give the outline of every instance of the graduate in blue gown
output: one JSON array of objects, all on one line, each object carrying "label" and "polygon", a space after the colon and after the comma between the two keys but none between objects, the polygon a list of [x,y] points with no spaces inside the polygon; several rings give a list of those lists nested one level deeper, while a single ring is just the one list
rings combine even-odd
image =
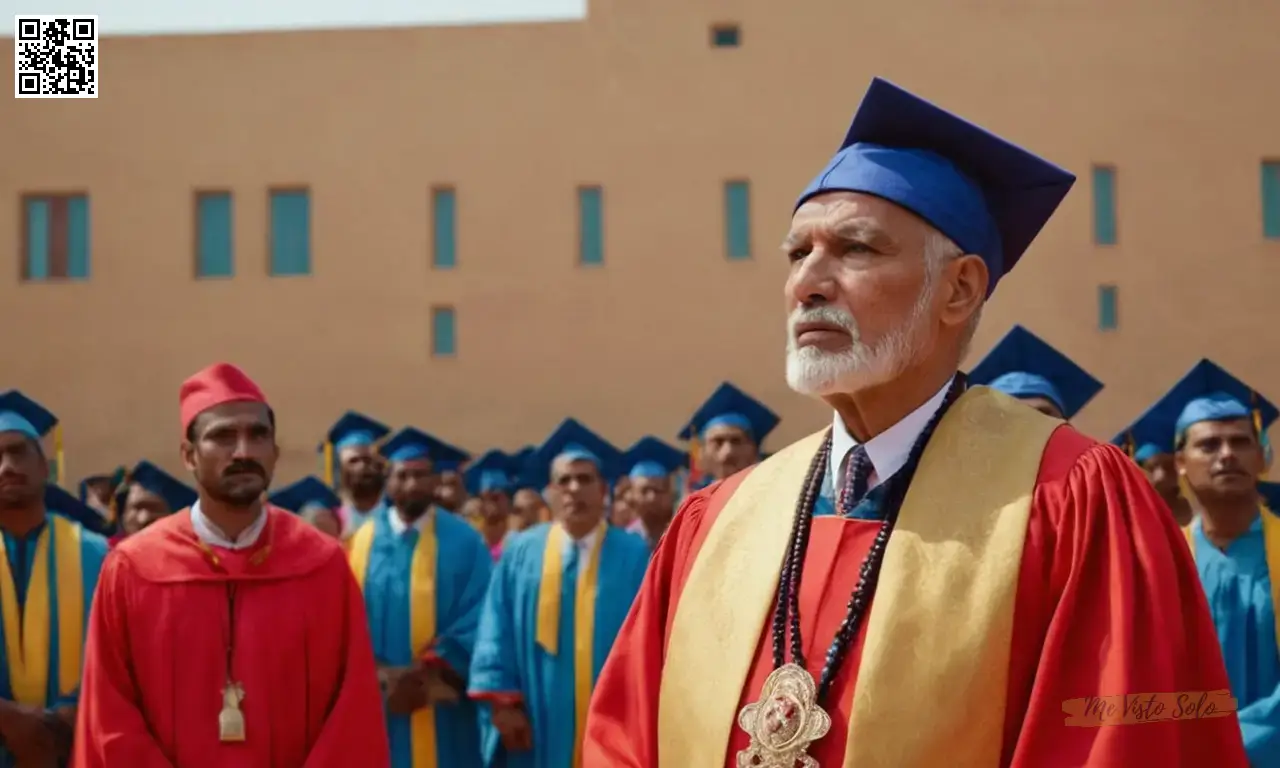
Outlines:
[{"label": "graduate in blue gown", "polygon": [[271,504],[299,515],[303,519],[318,530],[339,539],[342,533],[341,520],[337,511],[342,502],[334,490],[322,480],[314,476],[307,476],[269,495],[268,500]]},{"label": "graduate in blue gown", "polygon": [[1153,434],[1162,427],[1173,438],[1178,472],[1198,515],[1185,530],[1214,619],[1250,763],[1255,766],[1280,766],[1280,653],[1277,646],[1277,596],[1280,580],[1273,575],[1280,566],[1280,517],[1263,506],[1256,483],[1266,464],[1260,437],[1279,415],[1271,401],[1210,361],[1202,360],[1143,416],[1147,431]]},{"label": "graduate in blue gown", "polygon": [[198,500],[198,494],[194,489],[150,461],[142,460],[127,471],[124,481],[119,485],[114,506],[118,513],[119,523],[119,533],[110,541],[113,547],[124,538],[138,533],[157,521],[191,506]]},{"label": "graduate in blue gown", "polygon": [[780,417],[761,402],[730,383],[724,381],[697,410],[677,437],[690,443],[690,471],[687,490],[692,492],[724,479],[760,461],[762,443],[780,422]]},{"label": "graduate in blue gown", "polygon": [[686,464],[687,455],[653,436],[647,436],[640,439],[622,455],[622,468],[630,481],[628,489],[629,502],[636,515],[635,521],[627,530],[640,536],[648,543],[651,549],[655,548],[674,515],[675,494],[674,477]]},{"label": "graduate in blue gown", "polygon": [[495,449],[487,452],[469,465],[463,475],[466,491],[478,507],[475,518],[468,521],[480,532],[495,563],[501,555],[502,548],[514,529],[513,525],[514,511],[512,499],[516,483],[512,472],[517,469],[513,457],[500,450]]},{"label": "graduate in blue gown", "polygon": [[489,553],[478,533],[462,518],[444,511],[434,503],[438,441],[417,429],[405,428],[385,442],[380,449],[388,462],[386,493],[389,506],[373,515],[349,540],[349,558],[364,595],[373,648],[386,695],[386,718],[392,758],[391,768],[472,768],[481,764],[476,706],[466,697],[466,677],[471,662],[482,605],[492,566]]},{"label": "graduate in blue gown", "polygon": [[970,385],[985,385],[1023,401],[1047,415],[1069,421],[1102,390],[1103,384],[1069,358],[1021,325],[1015,325],[968,374]]},{"label": "graduate in blue gown", "polygon": [[1150,410],[1114,437],[1111,442],[1126,452],[1142,470],[1144,474],[1162,499],[1179,526],[1186,526],[1193,518],[1193,512],[1189,501],[1182,493],[1176,463],[1172,430],[1167,423],[1161,425],[1158,420],[1153,422]]},{"label": "graduate in blue gown", "polygon": [[377,443],[392,432],[388,426],[366,415],[349,410],[334,423],[319,446],[324,481],[338,492],[342,502],[338,509],[344,537],[348,537],[376,511],[382,509],[385,477],[384,461],[377,450]]},{"label": "graduate in blue gown", "polygon": [[[61,488],[49,493],[46,481],[50,470],[41,441],[58,422],[52,413],[15,390],[0,394],[0,526],[5,544],[0,556],[0,600],[2,611],[0,655],[0,768],[11,768],[20,761],[32,765],[64,764],[69,751],[82,670],[84,634],[92,598],[107,549],[106,540],[75,522],[97,515]],[[48,497],[58,508],[46,505]]]},{"label": "graduate in blue gown", "polygon": [[556,522],[539,524],[513,537],[505,547],[488,590],[471,670],[469,693],[481,706],[482,748],[486,766],[514,768],[579,768],[581,743],[591,691],[643,579],[650,552],[643,539],[605,523],[605,505],[608,483],[618,470],[619,451],[572,418],[562,424],[538,450],[534,463],[543,467],[542,477],[530,482],[545,488]]}]

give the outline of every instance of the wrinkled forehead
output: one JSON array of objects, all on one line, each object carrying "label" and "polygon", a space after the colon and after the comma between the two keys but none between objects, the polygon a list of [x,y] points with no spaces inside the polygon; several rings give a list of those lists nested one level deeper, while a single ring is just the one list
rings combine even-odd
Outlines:
[{"label": "wrinkled forehead", "polygon": [[1187,442],[1209,439],[1223,439],[1247,435],[1254,436],[1253,422],[1246,416],[1238,419],[1216,420],[1209,420],[1193,423],[1186,429],[1185,436]]},{"label": "wrinkled forehead", "polygon": [[821,194],[806,201],[794,212],[788,235],[788,240],[802,240],[820,236],[876,238],[903,240],[913,237],[922,237],[928,226],[924,220],[903,207],[882,198],[863,193],[838,191]]},{"label": "wrinkled forehead", "polygon": [[567,476],[584,477],[595,477],[600,475],[599,469],[595,463],[587,459],[565,456],[554,459],[551,466],[551,474],[554,479]]},{"label": "wrinkled forehead", "polygon": [[751,436],[741,427],[725,424],[718,424],[705,429],[702,436],[703,441],[708,443],[717,442],[734,442],[749,443],[753,442]]}]

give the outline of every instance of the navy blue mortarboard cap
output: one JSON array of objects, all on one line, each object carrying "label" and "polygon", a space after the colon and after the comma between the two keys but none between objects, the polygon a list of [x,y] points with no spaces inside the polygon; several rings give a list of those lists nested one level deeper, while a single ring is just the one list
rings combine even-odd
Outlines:
[{"label": "navy blue mortarboard cap", "polygon": [[342,503],[337,494],[322,480],[314,476],[307,476],[269,495],[268,500],[272,504],[297,514],[310,505],[319,505],[329,509],[337,509]]},{"label": "navy blue mortarboard cap", "polygon": [[487,452],[470,464],[463,474],[464,484],[468,492],[473,495],[498,491],[508,493],[512,493],[514,481],[512,476],[518,469],[512,457],[502,451],[495,449]]},{"label": "navy blue mortarboard cap", "polygon": [[673,447],[654,436],[645,436],[623,453],[621,469],[632,479],[647,478],[666,478],[686,464],[687,454]]},{"label": "navy blue mortarboard cap", "polygon": [[817,194],[829,191],[846,191],[873,194],[914,212],[955,242],[965,253],[978,255],[988,264],[989,276],[988,296],[1022,256],[1076,181],[1073,174],[881,78],[872,80],[837,154],[799,197],[796,207]]},{"label": "navy blue mortarboard cap", "polygon": [[391,461],[398,462],[427,458],[431,460],[434,468],[437,472],[456,469],[471,456],[466,452],[414,427],[405,427],[386,440],[380,447],[380,452]]},{"label": "navy blue mortarboard cap", "polygon": [[1275,405],[1243,382],[1208,359],[1201,359],[1169,390],[1131,425],[1112,441],[1118,444],[1139,447],[1151,444],[1163,452],[1173,452],[1186,429],[1195,423],[1249,418],[1260,433],[1271,425],[1280,414]]},{"label": "navy blue mortarboard cap", "polygon": [[79,500],[86,501],[88,497],[88,486],[93,483],[100,482],[104,482],[113,488],[118,488],[125,478],[127,474],[127,468],[123,467],[119,467],[110,474],[94,474],[86,476],[79,481],[78,488]]},{"label": "navy blue mortarboard cap", "polygon": [[[333,424],[326,436],[326,442],[336,450],[354,446],[372,446],[392,431],[388,426],[366,415],[353,411],[348,411]],[[317,450],[324,450],[323,442]]]},{"label": "navy blue mortarboard cap", "polygon": [[698,409],[688,423],[677,436],[684,441],[700,437],[709,428],[716,426],[734,426],[744,430],[758,446],[781,420],[775,413],[762,403],[728,382],[724,382],[715,391]]},{"label": "navy blue mortarboard cap", "polygon": [[1054,403],[1066,419],[1070,419],[1103,389],[1103,384],[1062,353],[1022,326],[1017,325],[1007,333],[969,373],[969,383],[988,386],[1016,398],[1043,397]]},{"label": "navy blue mortarboard cap", "polygon": [[64,489],[52,483],[47,483],[44,490],[44,505],[47,511],[71,520],[91,531],[101,534],[105,534],[109,526],[108,522],[96,511]]},{"label": "navy blue mortarboard cap", "polygon": [[621,462],[621,452],[602,437],[573,418],[568,418],[558,426],[530,458],[525,470],[524,482],[529,483],[527,487],[544,488],[549,483],[551,463],[561,457],[592,462],[596,465],[605,481],[610,482],[617,476]]},{"label": "navy blue mortarboard cap", "polygon": [[170,512],[176,512],[193,505],[198,498],[198,492],[151,462],[144,460],[139,462],[127,473],[124,484],[119,490],[117,497],[118,507],[122,509],[130,486],[136,484],[161,498],[169,508]]},{"label": "navy blue mortarboard cap", "polygon": [[38,440],[49,434],[58,423],[57,417],[43,406],[17,390],[9,390],[0,394],[0,432],[11,431],[20,433],[34,440]]},{"label": "navy blue mortarboard cap", "polygon": [[1280,483],[1263,481],[1259,481],[1257,487],[1259,495],[1263,501],[1273,513],[1280,514]]}]

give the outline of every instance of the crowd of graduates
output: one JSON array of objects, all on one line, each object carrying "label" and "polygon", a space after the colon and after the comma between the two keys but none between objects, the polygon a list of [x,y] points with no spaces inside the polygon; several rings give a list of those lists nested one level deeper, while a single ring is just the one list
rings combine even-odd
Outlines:
[{"label": "crowd of graduates", "polygon": [[[324,471],[258,497],[339,543],[358,584],[381,691],[390,765],[400,768],[496,765],[566,768],[580,765],[588,701],[597,678],[642,582],[647,564],[684,495],[731,476],[761,460],[760,445],[780,420],[770,408],[726,381],[696,412],[679,436],[692,447],[685,451],[651,435],[623,450],[570,417],[542,442],[511,453],[495,449],[476,456],[413,426],[395,430],[367,415],[349,411],[324,435],[318,450]],[[138,536],[134,557],[147,555],[145,529],[196,506],[202,491],[148,461],[80,480],[78,497],[57,484],[62,459],[56,417],[34,399],[13,389],[0,395],[0,439],[0,458],[0,502],[23,444],[50,458],[41,520],[19,524],[0,507],[5,544],[0,566],[6,642],[0,652],[0,699],[23,709],[0,718],[0,737],[13,747],[24,738],[21,713],[38,717],[51,750],[65,760],[70,754],[85,629],[98,578],[110,549]],[[1196,478],[1176,465],[1190,424],[1245,418],[1259,441],[1261,463],[1233,465],[1267,500],[1278,487],[1257,481],[1271,461],[1265,430],[1279,414],[1267,399],[1208,360],[1202,361],[1146,413],[1113,439],[1146,473],[1182,526],[1193,521]],[[969,380],[1004,392],[1052,416],[1069,420],[1103,388],[1101,382],[1020,325],[969,371]],[[1223,633],[1229,671],[1243,706],[1261,701],[1271,717],[1280,670],[1275,658],[1274,626]],[[1240,595],[1239,579],[1266,573],[1268,546],[1236,556],[1257,559],[1250,576],[1235,566],[1202,572],[1209,594]],[[0,751],[0,766],[21,765],[25,745]],[[1257,633],[1271,637],[1270,654],[1255,654]],[[1247,588],[1251,600],[1272,600],[1270,587]],[[1203,543],[1195,552],[1202,563],[1222,553]],[[268,634],[278,628],[265,624],[245,631]],[[1216,616],[1232,621],[1225,602]]]}]

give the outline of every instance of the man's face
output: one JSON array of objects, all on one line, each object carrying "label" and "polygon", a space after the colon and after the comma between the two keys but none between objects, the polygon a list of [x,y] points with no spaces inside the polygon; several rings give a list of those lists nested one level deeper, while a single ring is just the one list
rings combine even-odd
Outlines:
[{"label": "man's face", "polygon": [[466,497],[466,492],[462,476],[457,470],[444,470],[439,474],[435,493],[435,502],[448,511],[457,511]]},{"label": "man's face", "polygon": [[1154,489],[1169,503],[1179,495],[1177,468],[1174,455],[1167,453],[1160,453],[1149,458],[1140,465]]},{"label": "man's face", "polygon": [[434,502],[437,483],[432,462],[428,459],[423,458],[391,463],[386,485],[386,493],[391,502],[402,515],[410,519],[416,519],[426,512]]},{"label": "man's face", "polygon": [[513,507],[517,520],[517,529],[522,530],[532,526],[541,521],[543,512],[547,507],[545,500],[539,493],[531,489],[525,488],[517,491],[513,498]]},{"label": "man's face", "polygon": [[487,523],[496,524],[509,519],[512,512],[511,500],[506,492],[498,490],[484,492],[480,496],[480,515]]},{"label": "man's face", "polygon": [[23,508],[39,503],[42,499],[48,471],[48,464],[36,443],[21,432],[0,432],[0,509]]},{"label": "man's face", "polygon": [[125,533],[131,535],[137,533],[158,520],[173,512],[163,498],[134,482],[129,488],[125,498],[124,507],[120,514],[121,526]]},{"label": "man's face", "polygon": [[1046,398],[1037,396],[1021,397],[1019,400],[1023,403],[1044,414],[1054,418],[1063,419],[1065,418],[1055,403]]},{"label": "man's face", "polygon": [[193,441],[183,440],[182,453],[184,463],[198,485],[208,496],[231,507],[248,508],[259,502],[270,483],[279,452],[267,405],[256,402],[233,402],[216,406],[198,415],[193,422]]},{"label": "man's face", "polygon": [[358,495],[373,495],[381,492],[384,481],[384,467],[380,457],[372,446],[348,446],[339,451],[340,478],[343,487]]},{"label": "man's face", "polygon": [[1248,418],[1228,421],[1207,421],[1194,424],[1187,429],[1183,445],[1176,458],[1179,474],[1184,476],[1196,496],[1202,500],[1235,498],[1256,493],[1257,480],[1263,469],[1264,460],[1260,443]]},{"label": "man's face", "polygon": [[595,464],[588,460],[560,458],[552,463],[549,491],[551,507],[557,519],[575,528],[584,529],[598,523],[603,517],[605,497],[605,486]]},{"label": "man's face", "polygon": [[746,432],[738,427],[727,425],[717,425],[706,429],[703,433],[699,458],[701,469],[717,480],[722,480],[754,464],[758,459],[758,449],[756,444]]},{"label": "man's face", "polygon": [[671,478],[637,478],[632,483],[629,498],[641,520],[649,527],[664,525],[669,521],[673,513],[673,503]]},{"label": "man's face", "polygon": [[[926,249],[936,252],[946,244],[927,224],[913,214],[881,198],[852,192],[829,192],[807,201],[797,209],[782,248],[791,267],[784,291],[788,313],[787,381],[799,393],[820,396],[856,392],[891,381],[927,354],[936,342],[941,322],[964,323],[976,308],[965,313],[941,312],[952,292],[936,290],[951,279],[958,266],[945,262],[945,253],[926,259]],[[982,288],[985,297],[985,269]]]}]

